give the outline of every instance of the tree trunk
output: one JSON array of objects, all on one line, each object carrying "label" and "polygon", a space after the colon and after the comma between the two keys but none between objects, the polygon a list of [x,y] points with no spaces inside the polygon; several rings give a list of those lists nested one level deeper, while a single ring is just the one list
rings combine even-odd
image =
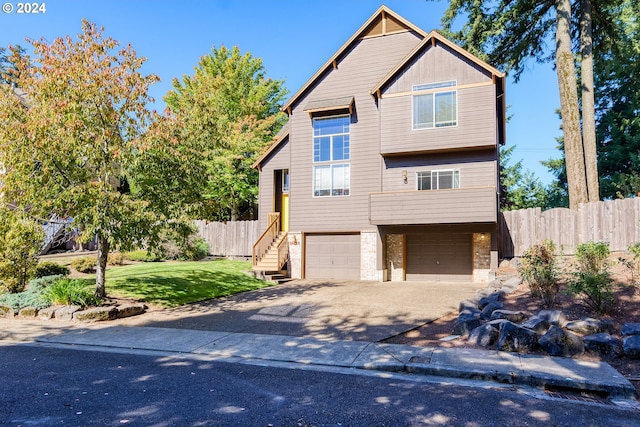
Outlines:
[{"label": "tree trunk", "polygon": [[106,297],[105,276],[109,251],[109,242],[107,238],[101,234],[98,234],[97,238],[98,242],[98,261],[96,275],[96,289],[95,293],[98,298],[102,298]]},{"label": "tree trunk", "polygon": [[580,41],[582,58],[581,67],[582,126],[583,140],[587,185],[588,199],[591,203],[599,200],[599,178],[597,162],[597,149],[595,115],[594,79],[593,58],[592,17],[592,9],[591,0],[581,0],[582,10],[580,22]]},{"label": "tree trunk", "polygon": [[580,125],[580,119],[574,58],[571,48],[571,36],[570,32],[571,12],[570,0],[556,0],[557,19],[556,36],[556,65],[560,96],[563,134],[570,209],[577,210],[580,203],[588,202],[584,157]]}]

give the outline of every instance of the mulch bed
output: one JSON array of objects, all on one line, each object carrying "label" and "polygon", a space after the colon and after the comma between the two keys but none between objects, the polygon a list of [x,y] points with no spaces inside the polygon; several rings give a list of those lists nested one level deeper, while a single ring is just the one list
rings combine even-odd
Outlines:
[{"label": "mulch bed", "polygon": [[[569,296],[562,287],[554,308],[563,310],[567,316],[568,320],[577,320],[584,317],[605,318],[613,321],[616,329],[614,336],[621,338],[619,331],[624,323],[640,323],[640,285],[636,287],[631,284],[631,278],[620,268],[614,268],[614,276],[620,285],[615,289],[615,305],[607,315],[599,315],[578,297]],[[403,344],[427,347],[443,347],[480,348],[471,344],[465,339],[460,338],[444,341],[440,339],[450,336],[458,315],[457,311],[448,314],[436,320],[391,338],[383,341],[386,343]],[[523,282],[516,291],[506,296],[504,302],[504,309],[524,312],[528,314],[532,314],[544,308],[540,300],[531,297],[528,286]],[[626,377],[635,385],[639,398],[640,395],[640,360],[622,357],[620,358],[604,360]],[[575,358],[592,361],[601,359],[588,353]],[[509,268],[501,268],[498,274],[517,274],[516,270]],[[540,350],[538,354],[545,355],[544,351]]]}]

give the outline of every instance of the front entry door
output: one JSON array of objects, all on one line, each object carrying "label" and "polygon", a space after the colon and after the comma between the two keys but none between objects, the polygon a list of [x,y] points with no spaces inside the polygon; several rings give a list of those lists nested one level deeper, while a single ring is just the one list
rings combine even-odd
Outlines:
[{"label": "front entry door", "polygon": [[280,213],[280,217],[281,231],[287,232],[289,227],[289,173],[288,169],[274,170],[274,182],[275,186],[274,199],[274,211]]}]

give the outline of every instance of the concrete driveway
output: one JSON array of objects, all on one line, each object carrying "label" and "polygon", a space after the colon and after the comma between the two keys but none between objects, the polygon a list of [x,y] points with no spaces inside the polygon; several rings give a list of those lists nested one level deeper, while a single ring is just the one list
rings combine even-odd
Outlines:
[{"label": "concrete driveway", "polygon": [[143,326],[276,335],[280,335],[375,342],[404,332],[434,320],[458,308],[459,302],[473,296],[477,290],[485,288],[486,284],[466,283],[420,282],[319,281],[295,280],[284,284],[177,308],[153,311],[141,316],[119,320],[124,324]]}]

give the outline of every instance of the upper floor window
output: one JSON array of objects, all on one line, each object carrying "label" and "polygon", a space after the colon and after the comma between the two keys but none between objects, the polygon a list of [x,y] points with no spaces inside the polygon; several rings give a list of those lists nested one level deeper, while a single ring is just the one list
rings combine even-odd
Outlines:
[{"label": "upper floor window", "polygon": [[[438,83],[419,85],[415,85],[412,89],[415,94],[413,96],[413,129],[425,129],[437,127],[457,126],[457,90],[442,90],[443,88],[456,87],[456,81],[447,81]],[[419,93],[423,91],[434,91],[429,93]]]},{"label": "upper floor window", "polygon": [[417,172],[417,190],[428,190],[445,189],[460,188],[460,171],[456,169],[454,170],[438,170]]},{"label": "upper floor window", "polygon": [[349,195],[350,187],[350,116],[335,116],[333,117],[313,118],[313,124],[314,134],[313,138],[314,148],[313,154],[314,170],[314,196],[342,196]]}]

